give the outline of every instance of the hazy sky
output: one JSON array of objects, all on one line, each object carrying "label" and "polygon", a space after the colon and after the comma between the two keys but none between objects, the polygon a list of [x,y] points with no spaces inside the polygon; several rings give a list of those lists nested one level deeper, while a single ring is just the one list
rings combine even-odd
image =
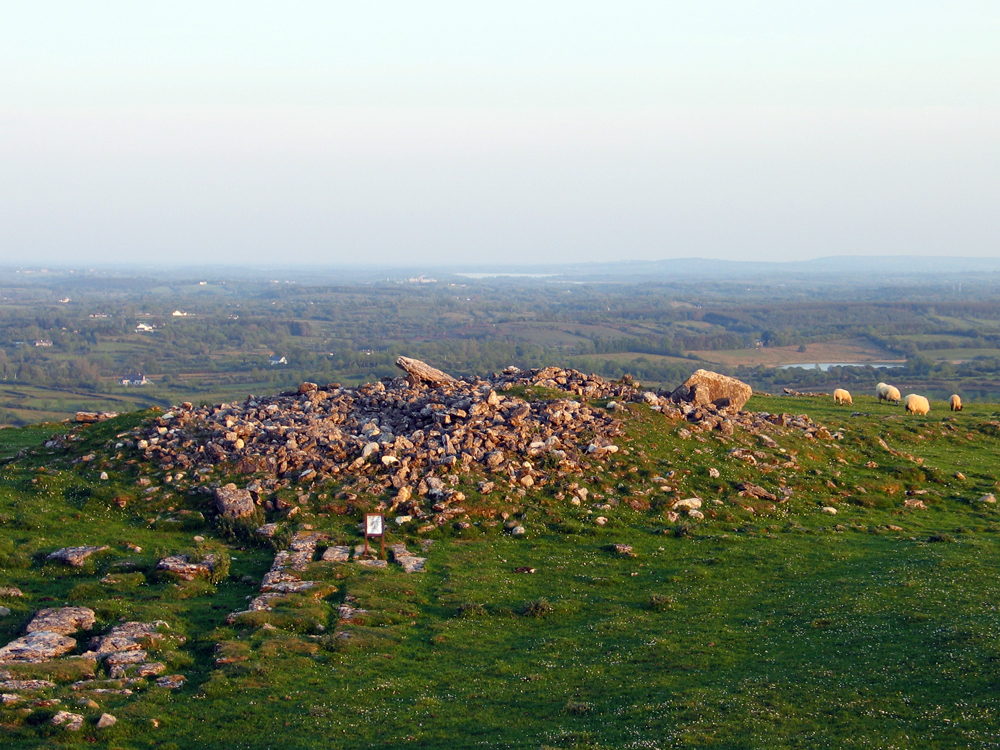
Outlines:
[{"label": "hazy sky", "polygon": [[0,263],[366,263],[393,264],[531,262],[687,257],[785,260],[840,254],[1000,255],[1000,2],[894,2],[781,2],[431,2],[135,2],[0,0]]}]

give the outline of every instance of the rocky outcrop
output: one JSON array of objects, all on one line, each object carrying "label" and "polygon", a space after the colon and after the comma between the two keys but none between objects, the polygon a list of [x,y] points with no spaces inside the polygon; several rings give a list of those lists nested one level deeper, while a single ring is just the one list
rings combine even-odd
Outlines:
[{"label": "rocky outcrop", "polygon": [[35,691],[39,691],[51,689],[56,687],[56,683],[48,680],[36,679],[12,679],[0,681],[0,690]]},{"label": "rocky outcrop", "polygon": [[62,548],[51,553],[47,557],[47,559],[59,561],[74,567],[83,567],[88,558],[97,553],[109,550],[109,546],[80,546],[74,547]]},{"label": "rocky outcrop", "polygon": [[198,578],[211,579],[216,566],[216,558],[213,553],[203,556],[199,562],[194,562],[189,555],[177,555],[165,557],[158,562],[156,569],[171,575],[179,580],[192,581]]},{"label": "rocky outcrop", "polygon": [[80,714],[63,711],[58,711],[49,722],[53,725],[59,726],[68,731],[79,731],[83,725],[85,717]]},{"label": "rocky outcrop", "polygon": [[76,648],[76,640],[61,634],[47,631],[37,631],[16,639],[0,649],[0,663],[14,661],[35,663],[47,661],[67,653]]},{"label": "rocky outcrop", "polygon": [[170,628],[165,621],[141,622],[133,621],[116,625],[107,634],[91,639],[89,655],[103,663],[112,679],[127,677],[141,678],[159,675],[167,669],[162,663],[151,660],[149,651],[165,647],[168,643],[179,644],[186,640],[183,636],[162,632]]},{"label": "rocky outcrop", "polygon": [[752,395],[752,387],[737,379],[706,370],[699,369],[671,394],[672,399],[678,402],[687,402],[699,406],[713,405],[718,408],[727,408],[734,411],[740,411]]},{"label": "rocky outcrop", "polygon": [[86,607],[79,607],[75,606],[51,609],[41,609],[25,628],[28,633],[44,631],[65,635],[69,635],[82,630],[89,630],[94,626],[96,618],[95,611]]}]

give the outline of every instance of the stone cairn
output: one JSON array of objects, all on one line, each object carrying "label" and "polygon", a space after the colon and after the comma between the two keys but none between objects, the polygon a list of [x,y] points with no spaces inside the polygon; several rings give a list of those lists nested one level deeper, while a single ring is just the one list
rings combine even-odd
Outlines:
[{"label": "stone cairn", "polygon": [[[248,397],[244,402],[207,407],[185,403],[133,432],[134,444],[144,459],[171,473],[175,486],[182,487],[181,477],[194,485],[218,463],[229,463],[239,475],[261,474],[261,481],[248,484],[246,489],[220,488],[215,496],[221,514],[237,518],[252,514],[262,495],[293,483],[304,484],[364,475],[373,481],[372,493],[390,492],[394,497],[391,510],[420,518],[465,498],[445,485],[439,475],[478,472],[508,479],[516,487],[538,486],[549,481],[548,473],[577,474],[585,463],[617,452],[612,440],[621,433],[621,423],[609,410],[592,407],[583,400],[602,399],[632,400],[638,391],[628,382],[608,382],[599,377],[553,367],[523,372],[512,367],[490,378],[438,379],[431,383],[414,375],[426,371],[401,358],[412,369],[407,376],[352,388],[304,383],[296,391],[269,397]],[[553,398],[528,401],[509,392],[521,386],[549,389]],[[535,467],[545,457],[548,472]]]},{"label": "stone cairn", "polygon": [[479,491],[484,495],[505,484],[519,492],[587,472],[594,461],[604,461],[620,450],[613,441],[623,433],[619,413],[630,402],[644,403],[669,419],[689,423],[677,433],[683,440],[703,431],[730,437],[738,427],[753,433],[784,428],[803,430],[807,437],[828,438],[830,433],[807,417],[742,411],[753,390],[739,380],[700,369],[673,392],[640,390],[629,378],[614,382],[574,370],[551,367],[524,371],[511,367],[489,377],[456,378],[416,360],[400,357],[397,364],[407,375],[353,388],[304,382],[297,390],[267,397],[250,396],[243,402],[198,407],[186,402],[137,429],[117,447],[136,447],[143,462],[159,466],[177,490],[200,485],[220,462],[248,477],[245,489],[230,485],[215,490],[216,504],[221,515],[237,519],[254,514],[257,505],[296,511],[274,492],[294,484],[301,486],[353,478],[369,496],[382,498],[380,510],[441,525],[463,514],[464,493],[455,489],[462,473],[480,475]]}]

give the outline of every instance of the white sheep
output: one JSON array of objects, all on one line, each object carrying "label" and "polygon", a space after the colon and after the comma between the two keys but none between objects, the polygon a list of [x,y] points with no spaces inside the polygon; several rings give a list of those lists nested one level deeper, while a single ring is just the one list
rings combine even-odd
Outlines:
[{"label": "white sheep", "polygon": [[852,395],[847,390],[838,388],[834,390],[833,397],[836,404],[846,404],[853,405]]},{"label": "white sheep", "polygon": [[951,411],[961,411],[963,407],[961,398],[958,394],[953,394],[950,398],[949,402]]},{"label": "white sheep", "polygon": [[927,398],[916,394],[908,394],[905,399],[904,404],[905,412],[920,415],[925,415],[929,412],[930,408],[929,402]]},{"label": "white sheep", "polygon": [[901,395],[899,391],[896,387],[881,382],[876,385],[875,393],[880,404],[882,400],[889,401],[897,405],[901,402]]}]

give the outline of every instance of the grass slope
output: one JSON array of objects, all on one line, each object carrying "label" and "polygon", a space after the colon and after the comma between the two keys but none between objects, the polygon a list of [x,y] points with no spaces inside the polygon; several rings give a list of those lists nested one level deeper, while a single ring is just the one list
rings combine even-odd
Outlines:
[{"label": "grass slope", "polygon": [[[425,575],[315,563],[305,577],[326,583],[322,598],[292,596],[271,613],[226,626],[226,613],[244,608],[271,562],[274,550],[248,545],[179,510],[206,510],[207,496],[162,490],[147,495],[134,484],[140,475],[163,479],[149,467],[119,462],[107,482],[96,476],[114,458],[104,446],[148,415],[138,413],[86,428],[68,452],[40,447],[59,425],[0,432],[0,457],[8,460],[26,447],[38,450],[0,467],[0,584],[21,586],[27,596],[2,602],[14,612],[0,621],[2,643],[18,635],[37,608],[75,602],[97,610],[99,633],[121,619],[163,619],[188,640],[163,658],[189,680],[179,692],[139,684],[132,696],[100,696],[83,730],[73,734],[46,724],[56,707],[21,705],[0,709],[5,748],[66,747],[98,743],[117,748],[514,748],[988,748],[1000,742],[999,512],[975,500],[996,487],[1000,426],[998,406],[977,404],[954,416],[938,407],[927,417],[903,417],[901,410],[861,396],[852,409],[818,399],[753,398],[749,409],[807,414],[845,435],[843,440],[806,440],[798,432],[777,437],[777,450],[740,431],[727,442],[706,433],[683,440],[676,424],[641,406],[630,405],[623,449],[605,469],[583,478],[592,500],[578,507],[548,488],[524,496],[470,497],[468,504],[510,513],[528,529],[524,538],[504,536],[483,512],[472,529],[434,531]],[[226,543],[235,559],[225,581],[178,583],[157,577],[154,562],[167,553],[192,552],[211,544]],[[342,542],[357,541],[354,528],[365,499],[340,514],[315,507],[296,516]],[[111,551],[80,571],[47,564],[43,556],[59,546],[108,543]],[[705,499],[705,521],[671,522],[664,516],[674,499],[694,495]],[[794,489],[788,502],[774,504],[737,496],[739,481]],[[69,661],[54,662],[60,687],[38,696],[61,698],[61,708],[76,710]],[[356,621],[338,623],[337,607],[345,601],[370,612]],[[93,727],[101,710],[115,714],[120,722],[108,731]],[[52,675],[53,665],[17,666],[20,676]],[[734,446],[755,450],[756,467],[728,455]],[[405,526],[390,539],[417,547],[418,534]],[[927,509],[903,508],[907,491],[923,501]],[[634,558],[608,549],[613,542],[633,545]],[[783,465],[795,453],[800,469]]]}]

